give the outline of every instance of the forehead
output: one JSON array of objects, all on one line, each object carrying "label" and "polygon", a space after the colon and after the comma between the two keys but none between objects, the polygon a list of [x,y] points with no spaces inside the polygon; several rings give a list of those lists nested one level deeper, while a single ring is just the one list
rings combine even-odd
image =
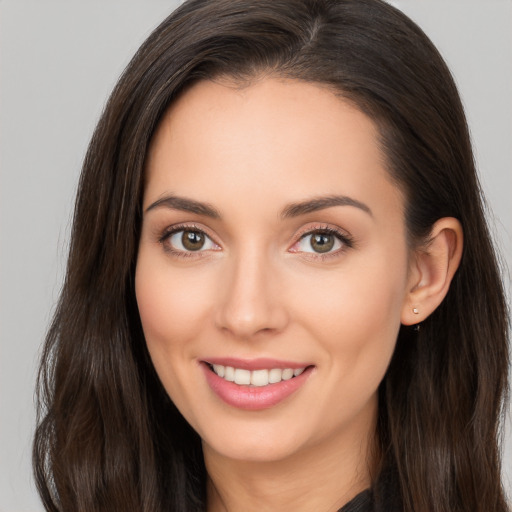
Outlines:
[{"label": "forehead", "polygon": [[294,201],[298,198],[336,193],[355,196],[360,200],[373,202],[384,197],[396,205],[397,198],[402,203],[400,191],[391,181],[384,164],[385,159],[378,143],[378,131],[373,121],[347,101],[343,100],[326,87],[295,80],[264,78],[243,87],[227,82],[201,81],[185,92],[166,112],[153,139],[148,157],[145,203],[165,193],[180,193],[211,202],[213,194],[218,198],[243,198],[248,201],[257,196],[280,202]]}]

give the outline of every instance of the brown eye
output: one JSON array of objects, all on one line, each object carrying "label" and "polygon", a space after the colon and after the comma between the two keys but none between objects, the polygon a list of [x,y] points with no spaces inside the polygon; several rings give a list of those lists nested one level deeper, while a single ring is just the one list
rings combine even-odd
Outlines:
[{"label": "brown eye", "polygon": [[211,250],[219,250],[220,248],[213,242],[211,238],[202,231],[197,229],[179,229],[168,235],[164,236],[161,240],[164,246],[175,253],[184,253],[201,252]]},{"label": "brown eye", "polygon": [[321,255],[329,253],[336,253],[344,249],[352,246],[351,240],[348,237],[331,230],[323,229],[317,229],[303,235],[293,247],[291,252],[298,252],[316,254]]},{"label": "brown eye", "polygon": [[188,231],[184,230],[181,239],[183,247],[187,250],[192,251],[196,251],[202,249],[205,243],[205,237],[203,233],[196,231]]},{"label": "brown eye", "polygon": [[314,233],[311,235],[310,242],[311,248],[318,253],[325,253],[331,251],[334,246],[336,239],[334,235],[326,233]]}]

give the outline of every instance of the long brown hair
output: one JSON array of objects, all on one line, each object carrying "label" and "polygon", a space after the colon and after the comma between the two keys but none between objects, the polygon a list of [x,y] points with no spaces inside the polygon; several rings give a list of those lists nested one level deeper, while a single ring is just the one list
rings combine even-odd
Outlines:
[{"label": "long brown hair", "polygon": [[375,500],[384,500],[378,484],[385,478],[399,509],[408,512],[504,512],[506,508],[500,475],[499,428],[507,386],[507,313],[501,281],[486,222],[464,113],[454,82],[442,58],[425,34],[401,12],[379,0],[192,0],[184,3],[151,34],[128,66],[114,90],[95,131],[86,156],[77,195],[67,272],[60,300],[46,340],[39,377],[39,417],[33,456],[37,485],[47,511],[197,511],[205,509],[205,472],[199,438],[177,411],[158,380],[147,353],[134,294],[134,273],[141,222],[141,203],[145,159],[151,138],[163,114],[176,97],[195,81],[223,76],[244,82],[265,73],[327,85],[376,121],[389,173],[405,194],[408,233],[411,245],[425,239],[435,221],[446,215],[458,218],[466,237],[463,258],[445,300],[417,331],[403,326],[400,331],[393,359],[379,390],[378,437],[382,456],[380,473],[375,477]]}]

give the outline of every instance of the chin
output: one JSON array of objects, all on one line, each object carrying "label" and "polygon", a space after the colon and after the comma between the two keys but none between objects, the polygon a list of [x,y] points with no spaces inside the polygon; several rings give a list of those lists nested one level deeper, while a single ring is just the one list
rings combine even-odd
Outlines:
[{"label": "chin", "polygon": [[[296,439],[297,432],[294,432],[294,437],[283,435],[276,435],[276,431],[273,432],[263,428],[260,432],[235,431],[236,429],[225,428],[225,432],[230,434],[221,436],[217,434],[202,437],[204,451],[210,450],[226,458],[239,461],[254,462],[275,462],[286,459],[301,451],[303,443]],[[281,432],[289,432],[289,430],[282,429]]]}]

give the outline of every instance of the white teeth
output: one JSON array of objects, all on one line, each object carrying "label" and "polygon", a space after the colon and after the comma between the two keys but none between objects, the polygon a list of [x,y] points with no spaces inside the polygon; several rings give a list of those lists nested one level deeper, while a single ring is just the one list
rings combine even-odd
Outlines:
[{"label": "white teeth", "polygon": [[230,382],[234,382],[239,385],[250,385],[259,387],[281,382],[283,380],[287,380],[298,376],[304,372],[305,368],[301,368],[293,369],[289,368],[283,369],[278,368],[255,370],[251,371],[249,370],[214,364],[213,371],[219,376]]},{"label": "white teeth", "polygon": [[269,381],[269,371],[264,369],[265,370],[256,370],[251,372],[251,378],[250,380],[252,385],[257,386],[263,386],[268,385]]},{"label": "white teeth", "polygon": [[284,369],[282,372],[282,379],[284,380],[288,380],[292,378],[293,376],[293,369]]},{"label": "white teeth", "polygon": [[251,382],[251,373],[249,370],[239,369],[235,369],[234,374],[235,376],[234,381],[236,384],[243,385],[249,385]]},{"label": "white teeth", "polygon": [[[228,381],[233,382],[235,378],[235,371],[233,367],[226,366],[225,368],[224,366],[224,376],[223,378]],[[220,366],[222,365],[217,365]]]},{"label": "white teeth", "polygon": [[277,383],[281,381],[282,379],[282,370],[280,369],[274,368],[269,371],[269,383]]},{"label": "white teeth", "polygon": [[225,367],[221,365],[213,365],[213,368],[216,374],[221,377],[224,377],[225,373]]}]

